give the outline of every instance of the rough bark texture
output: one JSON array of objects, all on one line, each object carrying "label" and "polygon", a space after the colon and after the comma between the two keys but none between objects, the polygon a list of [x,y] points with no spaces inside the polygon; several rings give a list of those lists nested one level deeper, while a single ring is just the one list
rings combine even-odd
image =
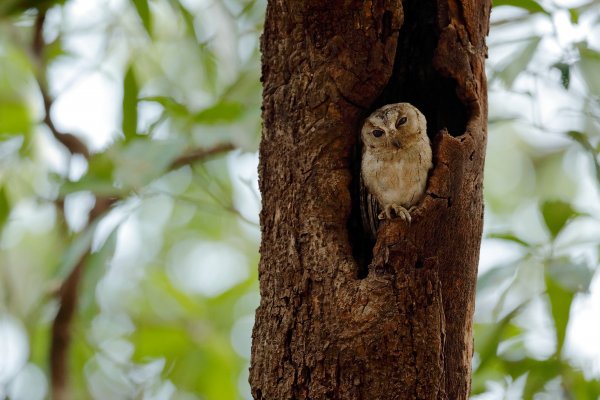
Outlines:
[{"label": "rough bark texture", "polygon": [[[483,219],[482,176],[486,138],[487,101],[484,69],[490,0],[328,0],[287,1],[269,0],[263,41],[264,126],[260,152],[260,188],[263,196],[261,261],[259,266],[261,297],[254,330],[250,380],[254,399],[466,399],[469,393],[472,350],[472,324],[477,266]],[[425,113],[434,150],[434,168],[429,177],[427,194],[409,227],[397,220],[381,224],[372,256],[356,221],[356,197],[352,189],[358,177],[356,143],[363,118],[378,105],[400,101],[410,101]]]}]

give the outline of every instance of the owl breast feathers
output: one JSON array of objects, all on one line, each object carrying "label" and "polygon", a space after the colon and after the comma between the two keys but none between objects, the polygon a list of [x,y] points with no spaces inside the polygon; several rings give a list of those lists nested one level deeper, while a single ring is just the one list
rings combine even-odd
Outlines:
[{"label": "owl breast feathers", "polygon": [[387,105],[373,112],[366,120],[362,128],[361,135],[363,150],[361,166],[361,174],[362,180],[370,196],[374,196],[381,210],[378,215],[378,219],[398,217],[410,223],[411,219],[410,213],[420,201],[425,191],[429,171],[432,167],[432,152],[426,128],[426,120],[423,114],[415,107],[408,103],[398,103]]}]

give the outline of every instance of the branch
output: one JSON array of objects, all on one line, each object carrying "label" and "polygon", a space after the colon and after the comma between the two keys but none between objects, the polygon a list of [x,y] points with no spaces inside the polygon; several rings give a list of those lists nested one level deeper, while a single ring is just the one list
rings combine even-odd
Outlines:
[{"label": "branch", "polygon": [[234,145],[229,143],[225,143],[208,149],[201,148],[192,150],[185,154],[175,159],[170,165],[168,169],[173,170],[182,167],[182,166],[192,164],[196,162],[201,161],[207,158],[231,151],[235,149]]},{"label": "branch", "polygon": [[51,118],[51,109],[53,104],[53,100],[48,93],[47,84],[45,77],[45,70],[46,66],[44,52],[45,43],[43,37],[43,28],[46,16],[46,10],[39,10],[35,23],[32,44],[32,52],[37,69],[35,76],[43,99],[45,113],[44,122],[48,127],[56,140],[60,142],[72,154],[80,154],[86,158],[89,158],[89,150],[85,144],[73,134],[60,132],[55,126]]},{"label": "branch", "polygon": [[[79,287],[83,274],[83,269],[91,250],[87,249],[69,275],[64,281],[59,292],[60,298],[60,305],[56,316],[53,322],[51,338],[50,355],[50,367],[52,394],[52,398],[56,400],[69,399],[68,392],[69,350],[71,339],[71,322],[77,309]],[[115,197],[97,197],[95,205],[91,211],[88,226],[101,217],[119,199]]]},{"label": "branch", "polygon": [[46,10],[40,10],[37,15],[34,26],[34,30],[33,35],[34,33],[32,44],[32,50],[34,55],[38,60],[43,58],[42,57],[45,44],[43,38],[43,27],[45,22],[46,14]]},{"label": "branch", "polygon": [[[59,400],[68,398],[69,352],[71,337],[70,325],[77,308],[78,290],[84,267],[91,249],[87,249],[63,283],[60,292],[60,307],[53,322],[49,355],[52,394],[52,398]],[[89,159],[89,151],[86,145],[78,138],[72,134],[60,132],[55,126],[51,118],[51,111],[53,100],[48,93],[46,78],[46,62],[44,54],[45,44],[43,37],[43,32],[46,15],[46,9],[40,9],[35,21],[31,48],[35,71],[35,77],[42,95],[45,113],[44,122],[49,128],[56,140],[63,144],[71,154],[80,154]],[[97,197],[95,206],[90,215],[90,223],[96,219],[114,203],[117,199]]]},{"label": "branch", "polygon": [[87,159],[89,159],[89,150],[85,144],[78,138],[74,135],[67,133],[60,132],[55,126],[50,116],[52,101],[44,88],[43,88],[41,84],[39,85],[44,101],[45,115],[44,122],[48,127],[56,140],[60,142],[72,154],[79,154],[83,156]]},{"label": "branch", "polygon": [[81,258],[71,273],[63,283],[60,292],[60,306],[57,314],[53,322],[50,350],[50,368],[52,395],[52,399],[59,400],[68,398],[68,388],[67,390],[69,364],[68,357],[71,338],[70,325],[77,306],[78,289],[81,278],[83,266],[89,254],[88,250]]}]

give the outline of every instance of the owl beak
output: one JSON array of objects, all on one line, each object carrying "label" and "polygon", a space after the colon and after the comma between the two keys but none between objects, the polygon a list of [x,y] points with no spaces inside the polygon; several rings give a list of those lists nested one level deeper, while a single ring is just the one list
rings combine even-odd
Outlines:
[{"label": "owl beak", "polygon": [[401,148],[401,144],[399,140],[397,138],[393,138],[395,139],[391,139],[393,140],[391,141],[394,146],[398,148]]}]

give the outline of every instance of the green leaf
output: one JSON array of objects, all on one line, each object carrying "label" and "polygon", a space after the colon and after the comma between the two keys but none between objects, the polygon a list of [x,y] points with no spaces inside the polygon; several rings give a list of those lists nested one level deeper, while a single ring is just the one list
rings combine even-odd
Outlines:
[{"label": "green leaf", "polygon": [[562,257],[551,260],[546,269],[546,274],[550,276],[553,280],[559,284],[565,289],[573,293],[582,292],[587,292],[594,274],[594,270],[585,263],[575,261],[567,257]]},{"label": "green leaf", "polygon": [[490,324],[475,324],[475,349],[480,357],[480,362],[477,371],[485,369],[487,364],[493,362],[497,357],[497,349],[502,339],[506,337],[506,333],[510,333],[510,337],[518,336],[521,332],[520,328],[510,322],[523,310],[523,305],[521,305],[502,318],[500,321]]},{"label": "green leaf", "polygon": [[63,40],[60,34],[56,39],[49,43],[47,43],[44,49],[44,53],[47,61],[45,62],[49,62],[58,58],[62,56],[68,56],[73,54],[69,52],[63,47]]},{"label": "green leaf", "polygon": [[90,250],[95,231],[100,219],[98,218],[90,224],[81,232],[75,237],[67,249],[64,253],[60,262],[59,271],[58,275],[62,278],[67,278],[73,270],[82,259]]},{"label": "green leaf", "polygon": [[214,94],[216,94],[217,89],[219,65],[218,65],[216,56],[210,47],[208,43],[199,43],[199,50],[200,60],[202,64],[203,72],[205,76],[204,82],[206,86],[207,90]]},{"label": "green leaf", "polygon": [[238,18],[244,15],[248,14],[252,11],[253,7],[255,7],[257,3],[256,1],[249,1],[243,8],[239,13],[237,16]]},{"label": "green leaf", "polygon": [[120,150],[113,146],[108,150],[103,153],[98,153],[93,155],[89,160],[87,176],[92,176],[100,180],[112,183],[113,173],[115,168],[114,161],[115,155]]},{"label": "green leaf", "polygon": [[176,101],[174,98],[166,96],[148,96],[140,99],[140,101],[156,102],[163,106],[165,110],[174,116],[184,117],[189,115],[190,113],[186,106]]},{"label": "green leaf", "polygon": [[570,367],[571,366],[565,364],[563,370],[563,387],[571,394],[573,399],[580,400],[597,399],[600,392],[600,380],[594,379],[587,380],[583,372]]},{"label": "green leaf", "polygon": [[538,360],[528,358],[516,361],[504,361],[506,371],[514,378],[520,377],[527,372],[527,382],[523,394],[520,398],[527,399],[533,399],[533,395],[541,391],[548,382],[559,376],[562,370],[563,366],[559,359],[553,358],[546,360]]},{"label": "green leaf", "polygon": [[0,153],[3,157],[5,162],[9,156],[14,155],[23,151],[23,147],[29,144],[25,142],[27,138],[23,135],[5,134],[0,134]]},{"label": "green leaf", "polygon": [[4,187],[0,188],[0,234],[6,222],[7,221],[10,214],[10,203],[8,198]]},{"label": "green leaf", "polygon": [[242,104],[234,102],[220,102],[213,106],[205,109],[199,112],[193,116],[194,122],[209,125],[221,123],[228,123],[233,122],[241,118],[246,108]]},{"label": "green leaf", "polygon": [[553,239],[556,238],[561,231],[568,222],[575,217],[581,214],[574,210],[569,203],[558,200],[553,201],[546,201],[541,206],[541,210],[544,221]]},{"label": "green leaf", "polygon": [[551,67],[556,69],[560,72],[561,76],[561,83],[564,89],[568,90],[569,89],[570,81],[570,65],[562,62],[558,62],[554,64]]},{"label": "green leaf", "polygon": [[513,242],[525,247],[529,247],[532,245],[531,244],[513,234],[509,233],[493,233],[488,235],[488,238],[497,239]]},{"label": "green leaf", "polygon": [[568,137],[569,136],[580,144],[585,149],[593,153],[596,153],[596,149],[590,143],[586,134],[582,132],[573,130],[568,132],[567,131]]},{"label": "green leaf", "polygon": [[130,143],[127,147],[116,156],[117,169],[115,170],[114,177],[119,187],[137,189],[142,187],[164,173],[175,158],[181,153],[186,144],[179,141],[169,140],[164,141],[145,139],[136,139]]},{"label": "green leaf", "polygon": [[173,2],[178,9],[182,16],[189,34],[191,34],[191,36],[195,36],[195,32],[194,21],[195,18],[193,14],[189,12],[185,6],[179,1],[175,1]]},{"label": "green leaf", "polygon": [[477,292],[479,293],[486,290],[490,288],[495,291],[497,291],[499,286],[501,285],[509,279],[514,279],[517,269],[518,265],[517,261],[512,263],[492,268],[484,273],[478,277],[477,284]]},{"label": "green leaf", "polygon": [[508,87],[512,87],[515,80],[527,67],[534,55],[538,46],[541,41],[542,37],[537,36],[530,39],[527,43],[521,50],[516,52],[513,56],[509,56],[505,65],[498,73],[499,77],[505,82]]},{"label": "green leaf", "polygon": [[[201,321],[196,324],[169,324],[157,322],[150,324],[137,324],[138,328],[131,334],[130,339],[135,345],[135,351],[134,360],[142,361],[151,358],[165,358],[170,370],[169,377],[179,389],[201,394],[206,399],[232,400],[238,398],[235,387],[235,379],[231,379],[238,374],[238,360],[229,343],[228,335],[217,332],[213,333],[215,327],[209,321]],[[203,333],[201,342],[197,340],[198,329]],[[197,379],[200,375],[204,379]]]},{"label": "green leaf", "polygon": [[543,389],[546,383],[560,375],[563,366],[559,359],[553,358],[545,360],[537,360],[529,358],[525,358],[517,361],[503,360],[503,369],[513,378],[517,378],[527,374],[527,381],[522,396],[518,397],[521,399],[533,399],[533,395]]},{"label": "green leaf", "polygon": [[579,20],[580,14],[579,10],[576,8],[569,8],[569,12],[571,21],[573,24],[578,24]]},{"label": "green leaf", "polygon": [[570,315],[571,305],[575,294],[565,289],[547,274],[545,280],[548,297],[550,301],[552,318],[554,322],[557,345],[555,355],[560,356],[563,347]]},{"label": "green leaf", "polygon": [[134,5],[140,18],[141,19],[145,29],[150,36],[152,36],[152,22],[151,13],[149,7],[148,0],[133,0]]},{"label": "green leaf", "polygon": [[600,96],[600,77],[598,73],[600,69],[600,53],[588,47],[586,43],[579,43],[578,47],[580,58],[578,65],[586,84],[592,93],[597,96]]},{"label": "green leaf", "polygon": [[599,148],[594,148],[594,146],[590,143],[586,134],[578,131],[569,131],[567,134],[573,139],[579,143],[585,150],[589,152],[591,156],[594,163],[595,168],[596,178],[600,185],[600,164],[597,157],[600,147],[600,142],[598,145]]},{"label": "green leaf", "polygon": [[556,332],[556,356],[560,356],[565,340],[567,329],[571,315],[571,305],[575,296],[578,292],[587,292],[595,272],[585,264],[575,263],[567,257],[556,259],[551,261],[546,268],[545,273],[546,290],[550,303],[552,315]]},{"label": "green leaf", "polygon": [[30,132],[32,122],[31,119],[28,106],[25,101],[23,101],[17,98],[5,97],[0,97],[0,133],[5,134],[21,134]]},{"label": "green leaf", "polygon": [[[144,293],[144,298],[146,302],[151,303],[154,299],[158,304],[169,305],[169,311],[170,317],[174,320],[188,316],[192,316],[195,318],[206,318],[205,304],[199,302],[192,296],[176,288],[163,267],[158,268],[148,268],[144,279],[140,283],[140,287]],[[152,304],[148,304],[149,308],[153,308]]]},{"label": "green leaf", "polygon": [[[598,5],[597,0],[590,0],[578,6],[574,7],[568,9],[571,19],[572,24],[578,24],[579,22],[580,16],[592,10],[596,10]],[[596,20],[596,24],[597,22],[599,20]]]},{"label": "green leaf", "polygon": [[63,183],[60,190],[62,196],[77,192],[88,191],[101,196],[116,196],[121,194],[125,191],[116,188],[112,182],[101,180],[94,177],[84,176],[78,181],[74,182],[68,181]]},{"label": "green leaf", "polygon": [[115,167],[113,157],[114,159],[112,148],[103,153],[98,153],[93,155],[88,162],[88,172],[76,182],[67,181],[61,185],[60,190],[62,195],[83,191],[89,191],[96,195],[106,196],[123,194],[124,188],[118,188],[114,185],[113,174]]},{"label": "green leaf", "polygon": [[80,310],[90,313],[94,312],[97,305],[96,300],[96,288],[100,280],[104,275],[107,270],[107,263],[113,256],[116,249],[119,226],[115,227],[106,240],[97,251],[88,255],[85,266],[86,270],[83,279],[80,297]]},{"label": "green leaf", "polygon": [[134,138],[137,133],[137,125],[138,117],[137,100],[139,89],[133,66],[130,65],[125,75],[123,85],[122,119],[122,130],[127,142]]},{"label": "green leaf", "polygon": [[532,0],[493,0],[493,7],[506,6],[511,6],[527,10],[531,13],[542,13],[547,15],[551,15],[536,1]]},{"label": "green leaf", "polygon": [[593,270],[583,263],[576,263],[572,260],[566,257],[562,257],[551,261],[547,266],[545,270],[545,284],[551,307],[551,313],[554,321],[557,342],[556,355],[560,356],[564,343],[567,328],[570,317],[571,304],[576,293],[588,291],[592,279],[594,274]]},{"label": "green leaf", "polygon": [[488,362],[485,369],[480,369],[476,364],[473,371],[471,387],[471,396],[473,396],[487,392],[489,388],[489,384],[492,382],[500,382],[504,381],[506,375],[505,374],[501,362],[496,358]]},{"label": "green leaf", "polygon": [[132,335],[132,341],[136,344],[134,358],[137,362],[148,358],[163,357],[173,357],[173,361],[177,360],[184,356],[187,351],[191,348],[191,343],[186,331],[176,326],[170,326],[165,324],[164,326],[156,326],[142,330],[137,330]]}]

